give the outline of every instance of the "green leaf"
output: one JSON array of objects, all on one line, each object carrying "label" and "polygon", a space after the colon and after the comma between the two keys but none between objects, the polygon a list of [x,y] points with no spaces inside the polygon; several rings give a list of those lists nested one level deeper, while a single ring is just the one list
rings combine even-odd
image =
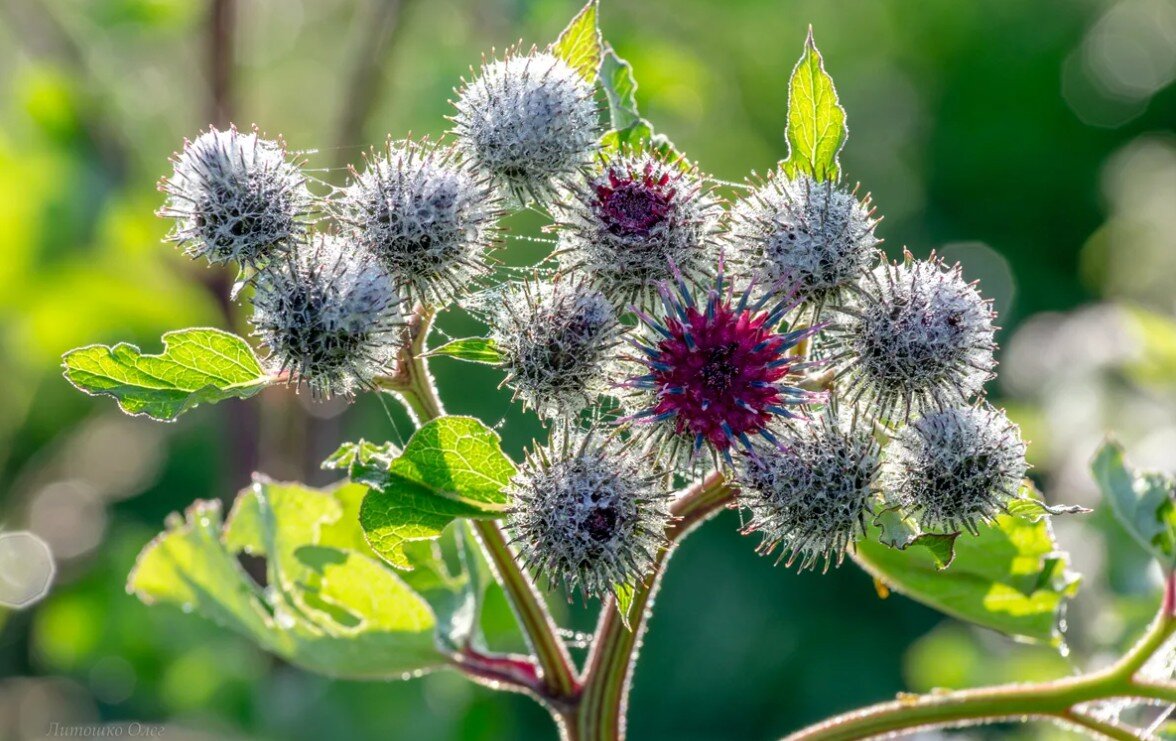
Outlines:
[{"label": "green leaf", "polygon": [[248,398],[263,389],[272,379],[264,373],[256,356],[245,340],[233,334],[212,328],[195,328],[170,332],[163,335],[164,352],[156,355],[143,355],[138,347],[125,343],[113,346],[93,345],[72,350],[63,355],[64,376],[79,390],[92,395],[104,394],[114,397],[123,411],[133,415],[145,415],[158,420],[170,421],[200,403],[213,403],[230,398]]},{"label": "green leaf", "polygon": [[874,522],[878,529],[877,541],[889,548],[903,550],[915,546],[926,548],[938,569],[942,570],[950,566],[955,556],[954,545],[959,533],[929,533],[922,531],[917,522],[912,519],[903,516],[897,508],[891,506],[879,513]]},{"label": "green leaf", "polygon": [[665,136],[655,133],[652,124],[638,113],[635,95],[637,84],[630,64],[618,56],[610,46],[606,46],[602,66],[602,86],[609,104],[610,120],[612,128],[602,136],[600,146],[606,153],[615,154],[625,151],[647,151],[658,156],[662,161],[677,163],[683,171],[691,169],[690,163]]},{"label": "green leaf", "polygon": [[832,79],[825,71],[822,58],[814,42],[810,26],[804,51],[792,73],[789,85],[789,98],[786,137],[789,147],[789,156],[781,165],[790,178],[805,173],[819,181],[837,180],[840,174],[838,155],[847,138],[846,113],[840,105]]},{"label": "green leaf", "polygon": [[493,339],[473,337],[453,340],[431,351],[429,355],[443,355],[467,361],[493,365],[499,365],[502,361],[502,356]]},{"label": "green leaf", "polygon": [[598,0],[590,0],[562,32],[551,48],[552,53],[563,60],[583,77],[588,83],[595,83],[601,63],[602,45],[597,20]]},{"label": "green leaf", "polygon": [[637,84],[630,63],[620,58],[610,46],[606,46],[601,64],[601,82],[608,102],[611,126],[613,130],[623,130],[643,121],[637,109],[636,96]]},{"label": "green leaf", "polygon": [[1139,544],[1169,569],[1176,565],[1176,477],[1156,472],[1139,472],[1127,466],[1123,447],[1114,441],[1106,441],[1096,454],[1092,462],[1092,470],[1103,496],[1109,503],[1118,520]]},{"label": "green leaf", "polygon": [[344,470],[352,480],[362,484],[371,481],[379,483],[383,481],[392,462],[400,453],[399,449],[390,442],[379,444],[360,439],[356,442],[346,442],[322,463],[322,468],[328,470]]},{"label": "green leaf", "polygon": [[409,441],[400,457],[394,459],[385,471],[363,470],[362,482],[372,487],[360,509],[360,523],[373,550],[397,568],[411,569],[412,565],[404,552],[405,544],[412,541],[436,539],[454,518],[494,518],[502,516],[507,505],[505,488],[515,471],[513,463],[501,452],[499,435],[475,418],[452,416],[434,420],[419,429]]},{"label": "green leaf", "polygon": [[[430,605],[359,542],[353,514],[364,488],[351,484],[322,491],[300,485],[259,481],[239,495],[228,522],[223,527],[219,502],[196,502],[183,518],[173,514],[166,530],[143,550],[130,576],[127,588],[147,603],[167,603],[191,610],[254,639],[264,648],[303,668],[336,677],[362,679],[391,679],[426,671],[445,664],[433,638],[436,619]],[[265,557],[269,589],[262,590],[239,565],[238,553]]]},{"label": "green leaf", "polygon": [[[956,617],[1024,639],[1059,645],[1061,640],[1058,625],[1064,600],[1076,593],[1079,577],[1068,569],[1068,555],[1059,551],[1046,516],[1031,518],[999,515],[993,524],[981,528],[978,536],[952,534],[955,557],[945,569],[941,565],[944,560],[944,543],[927,542],[917,535],[901,550],[883,542],[884,526],[873,524],[853,555],[858,564],[886,587]],[[1033,497],[1032,489],[1024,487],[1022,497]]]},{"label": "green leaf", "polygon": [[631,630],[630,615],[635,594],[635,586],[632,584],[620,584],[614,589],[614,593],[618,614],[625,628]]}]

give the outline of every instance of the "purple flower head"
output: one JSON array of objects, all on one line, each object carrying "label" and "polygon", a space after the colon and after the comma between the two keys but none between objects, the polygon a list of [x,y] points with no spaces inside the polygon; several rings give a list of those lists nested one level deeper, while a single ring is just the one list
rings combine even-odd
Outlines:
[{"label": "purple flower head", "polygon": [[690,442],[692,459],[706,446],[730,461],[730,449],[737,441],[750,450],[752,436],[759,435],[775,445],[777,440],[769,428],[777,418],[796,418],[798,407],[824,399],[824,394],[807,391],[795,385],[798,373],[815,365],[788,351],[820,329],[812,326],[781,333],[776,330],[784,316],[797,305],[792,293],[767,292],[753,304],[751,285],[737,298],[720,265],[716,281],[702,302],[697,302],[681,278],[674,289],[664,283],[659,287],[667,315],[661,320],[637,309],[638,318],[654,332],[647,343],[634,341],[642,356],[636,359],[647,372],[628,381],[626,385],[645,392],[651,397],[644,409],[625,418],[632,423],[656,425],[673,443]]},{"label": "purple flower head", "polygon": [[605,175],[592,184],[594,196],[590,207],[610,233],[620,237],[648,237],[653,229],[663,222],[675,206],[675,198],[682,174],[675,175],[668,170],[655,169],[653,160],[648,160],[640,170],[616,167],[609,168]]}]

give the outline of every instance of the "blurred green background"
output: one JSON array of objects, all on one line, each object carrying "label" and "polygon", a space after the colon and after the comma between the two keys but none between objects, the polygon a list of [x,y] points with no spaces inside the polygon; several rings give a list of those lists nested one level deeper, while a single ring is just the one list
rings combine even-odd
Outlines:
[{"label": "blurred green background", "polygon": [[[154,352],[164,331],[198,324],[242,328],[223,300],[226,279],[159,243],[167,224],[154,216],[168,155],[209,123],[256,124],[306,153],[322,180],[340,185],[363,148],[393,136],[441,134],[453,84],[492,47],[551,41],[578,7],[576,0],[5,0],[0,5],[0,521],[5,529],[30,528],[51,544],[60,566],[51,595],[31,611],[0,613],[0,739],[39,738],[57,724],[135,720],[168,724],[167,738],[544,739],[555,735],[546,714],[525,697],[492,694],[447,671],[407,683],[336,683],[283,665],[232,634],[177,610],[143,607],[123,589],[137,551],[160,529],[165,515],[199,498],[230,498],[253,470],[326,482],[314,464],[343,438],[392,436],[382,409],[371,401],[317,405],[277,388],[250,402],[201,409],[168,426],[122,416],[109,401],[76,394],[59,375],[59,354],[77,345],[128,340]],[[786,81],[810,22],[840,92],[851,130],[842,169],[876,199],[887,248],[958,259],[1002,312],[1002,374],[991,393],[1026,430],[1037,479],[1051,500],[1097,506],[1085,464],[1104,432],[1114,430],[1141,466],[1176,469],[1176,93],[1176,3],[1171,0],[873,0],[602,0],[603,34],[636,69],[642,112],[717,179],[736,181],[783,158]],[[692,537],[672,561],[637,671],[629,720],[632,739],[770,739],[822,717],[907,690],[1054,677],[1104,662],[1146,621],[1157,598],[1156,574],[1104,511],[1054,523],[1086,584],[1067,614],[1069,654],[1028,646],[948,620],[899,596],[879,600],[869,579],[851,564],[825,575],[791,573],[755,556],[730,512]],[[500,423],[508,452],[517,456],[541,428],[511,406],[494,370],[441,360],[434,364],[450,410]],[[971,738],[1066,738],[1046,726],[967,731]],[[541,256],[543,245],[512,238],[503,259],[525,265]],[[456,335],[477,329],[472,320],[450,315],[441,326]],[[572,627],[590,629],[590,614],[573,605]],[[536,232],[526,216],[510,224],[517,235]]]}]

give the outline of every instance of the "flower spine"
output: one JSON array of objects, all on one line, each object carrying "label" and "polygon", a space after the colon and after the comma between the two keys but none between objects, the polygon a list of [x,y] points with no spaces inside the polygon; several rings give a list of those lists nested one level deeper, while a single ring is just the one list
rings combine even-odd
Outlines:
[{"label": "flower spine", "polygon": [[813,315],[818,317],[824,304],[839,304],[848,290],[877,261],[879,240],[874,233],[876,223],[868,196],[862,202],[832,181],[819,182],[805,174],[791,180],[779,169],[753,192],[732,207],[729,241],[732,257],[743,264],[751,277],[766,285],[782,282],[796,287],[800,300],[813,308]]},{"label": "flower spine", "polygon": [[571,189],[566,199],[555,207],[559,238],[557,252],[561,268],[584,275],[617,303],[647,305],[657,300],[657,283],[673,278],[672,265],[694,286],[712,281],[716,252],[714,243],[722,210],[694,168],[684,170],[680,162],[670,161],[650,152],[632,154],[600,155],[597,168],[583,183]]},{"label": "flower spine", "polygon": [[1019,430],[1002,411],[984,405],[930,413],[903,428],[888,448],[884,482],[887,491],[926,529],[956,531],[963,527],[976,534],[978,523],[989,521],[1017,496],[1027,470],[1026,449]]},{"label": "flower spine", "polygon": [[827,409],[810,422],[790,425],[782,435],[778,447],[759,447],[753,452],[738,459],[735,475],[741,487],[740,504],[750,510],[751,518],[744,529],[746,533],[760,532],[763,537],[758,551],[769,554],[780,548],[778,560],[785,560],[789,566],[798,561],[801,569],[810,568],[823,561],[826,569],[831,563],[840,564],[846,552],[864,533],[881,466],[880,446],[868,426],[837,417]]},{"label": "flower spine", "polygon": [[564,280],[552,283],[519,283],[502,294],[497,310],[490,318],[491,336],[502,357],[502,366],[506,373],[504,384],[514,391],[515,397],[544,417],[569,416],[592,404],[601,393],[608,390],[615,352],[624,331],[612,306],[600,292],[583,282]]},{"label": "flower spine", "polygon": [[784,317],[795,305],[794,296],[766,294],[753,302],[750,286],[737,297],[721,268],[710,290],[697,302],[681,276],[673,289],[663,282],[661,290],[665,314],[659,318],[638,309],[637,314],[646,329],[647,339],[633,341],[639,355],[630,358],[642,371],[625,384],[636,393],[632,402],[641,408],[626,419],[634,425],[648,426],[650,435],[667,444],[671,458],[686,452],[692,461],[705,447],[730,461],[730,449],[737,444],[750,450],[752,437],[759,436],[774,445],[778,443],[770,428],[777,419],[793,419],[804,405],[823,399],[824,395],[799,388],[797,375],[813,366],[789,351],[816,331],[810,327],[780,333],[776,329]]}]

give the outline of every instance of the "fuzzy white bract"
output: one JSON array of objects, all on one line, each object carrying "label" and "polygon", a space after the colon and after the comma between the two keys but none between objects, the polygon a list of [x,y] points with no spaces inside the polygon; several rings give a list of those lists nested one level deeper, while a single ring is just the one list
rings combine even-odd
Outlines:
[{"label": "fuzzy white bract", "polygon": [[558,181],[573,175],[589,164],[599,137],[598,110],[592,85],[563,60],[548,52],[533,52],[527,55],[513,54],[484,65],[477,77],[459,90],[453,122],[458,146],[467,160],[518,201],[548,201]]},{"label": "fuzzy white bract", "polygon": [[298,162],[288,158],[283,141],[263,139],[256,130],[245,134],[232,127],[225,132],[212,128],[192,141],[186,141],[182,151],[172,157],[174,172],[158,186],[168,196],[158,215],[176,220],[167,240],[179,244],[190,257],[206,259],[210,264],[234,263],[252,268],[260,268],[270,261],[287,253],[305,239],[314,201]]},{"label": "fuzzy white bract", "polygon": [[255,333],[269,350],[269,361],[277,372],[288,372],[290,382],[306,384],[315,397],[351,394],[357,386],[366,386],[376,374],[392,372],[404,323],[401,298],[392,281],[371,254],[335,235],[319,234],[308,244],[257,276],[252,322]]},{"label": "fuzzy white bract", "polygon": [[988,521],[1016,497],[1026,473],[1026,447],[1019,430],[1002,411],[986,405],[931,413],[905,427],[888,448],[884,480],[888,492],[926,529],[956,531],[963,527],[975,534],[978,523]]},{"label": "fuzzy white bract", "polygon": [[342,193],[336,204],[340,220],[351,228],[355,240],[373,253],[388,273],[412,298],[444,304],[464,294],[480,279],[491,273],[485,255],[499,237],[498,221],[503,210],[489,181],[459,163],[451,149],[407,141],[389,142],[382,153],[370,157],[365,168]]},{"label": "fuzzy white bract", "polygon": [[806,174],[791,180],[779,169],[754,191],[732,207],[728,240],[732,260],[742,263],[749,277],[766,286],[785,285],[795,289],[803,302],[812,306],[818,312],[827,303],[838,303],[848,288],[864,274],[877,259],[879,241],[874,232],[876,223],[868,197],[863,202],[831,181],[818,182]]},{"label": "fuzzy white bract", "polygon": [[507,375],[504,382],[524,405],[545,417],[573,415],[594,402],[600,394],[608,390],[615,352],[624,331],[612,306],[602,294],[585,283],[564,280],[553,283],[517,283],[498,296],[497,309],[489,319],[493,339],[502,357],[502,366]]},{"label": "fuzzy white bract", "polygon": [[552,585],[562,583],[569,595],[579,590],[585,597],[602,595],[639,582],[649,573],[659,550],[665,543],[664,530],[670,516],[664,476],[652,471],[647,461],[613,438],[599,431],[586,432],[564,428],[556,431],[548,445],[529,452],[507,489],[513,503],[507,522],[524,565]]},{"label": "fuzzy white bract", "polygon": [[755,452],[738,458],[736,478],[741,487],[740,504],[751,511],[751,519],[744,528],[747,533],[759,532],[764,537],[757,550],[770,554],[780,547],[779,559],[790,565],[798,561],[801,569],[810,568],[823,561],[826,569],[832,563],[840,564],[846,551],[865,531],[866,517],[871,511],[871,501],[878,489],[877,482],[881,464],[880,447],[867,425],[837,418],[827,410],[810,421],[791,424],[776,447],[760,445]]},{"label": "fuzzy white bract", "polygon": [[864,401],[878,418],[905,421],[915,414],[962,405],[981,392],[986,381],[993,377],[995,346],[992,304],[963,279],[958,265],[948,269],[940,260],[919,261],[908,258],[904,263],[880,265],[859,282],[854,299],[838,309],[839,319],[828,329],[826,347],[842,381],[841,397],[849,403]]},{"label": "fuzzy white bract", "polygon": [[636,303],[647,306],[657,298],[657,283],[675,278],[674,269],[693,286],[705,284],[712,278],[717,258],[715,239],[723,210],[695,169],[684,170],[679,163],[667,161],[652,153],[601,155],[598,167],[581,183],[571,187],[566,197],[554,206],[559,238],[556,254],[562,269],[583,275],[618,304]]}]

